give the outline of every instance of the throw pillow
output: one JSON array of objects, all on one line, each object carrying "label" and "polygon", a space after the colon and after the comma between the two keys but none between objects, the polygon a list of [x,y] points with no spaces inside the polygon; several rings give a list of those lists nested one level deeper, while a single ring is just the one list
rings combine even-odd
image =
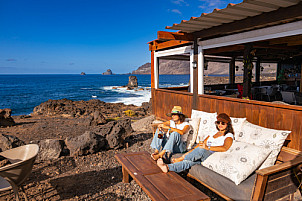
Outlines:
[{"label": "throw pillow", "polygon": [[235,133],[235,139],[238,141],[244,142],[259,146],[267,150],[271,150],[271,153],[261,166],[260,169],[262,169],[268,167],[273,166],[281,149],[284,142],[288,135],[291,131],[288,131],[271,129],[255,125],[247,121],[245,121],[242,126],[242,128],[240,132],[239,133]]},{"label": "throw pillow", "polygon": [[217,113],[209,113],[201,111],[193,110],[192,111],[192,116],[195,118],[199,117],[200,119],[199,127],[198,131],[198,135],[196,141],[197,144],[199,141],[203,141],[207,136],[211,134],[215,134],[217,131],[215,123],[217,115]]},{"label": "throw pillow", "polygon": [[[232,122],[232,126],[234,130],[235,135],[240,132],[243,124],[246,119],[247,118],[240,118],[230,117]],[[236,138],[235,139],[236,141]]]},{"label": "throw pillow", "polygon": [[191,149],[194,144],[195,143],[197,138],[199,125],[200,121],[200,118],[191,118],[191,121],[190,119],[189,123],[191,126],[191,131],[190,129],[189,134],[187,138],[187,150]]},{"label": "throw pillow", "polygon": [[259,167],[268,156],[271,152],[258,146],[243,142],[238,142],[234,141],[232,145],[227,152],[216,152],[209,156],[202,164],[204,166],[228,178],[232,181],[237,185],[238,185],[243,181]]}]

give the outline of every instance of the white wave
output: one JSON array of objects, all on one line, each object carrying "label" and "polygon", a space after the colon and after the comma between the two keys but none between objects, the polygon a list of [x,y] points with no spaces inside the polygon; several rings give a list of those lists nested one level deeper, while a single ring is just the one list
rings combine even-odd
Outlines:
[{"label": "white wave", "polygon": [[159,87],[162,88],[171,87],[175,87],[188,86],[188,83],[183,83],[175,85],[169,84],[160,84]]},{"label": "white wave", "polygon": [[136,89],[132,90],[127,90],[127,88],[125,87],[120,88],[112,89],[113,87],[111,86],[109,87],[103,87],[104,90],[117,91],[120,93],[127,94],[133,94],[133,96],[127,97],[107,97],[102,99],[102,101],[113,103],[123,103],[127,105],[128,105],[132,104],[137,106],[141,106],[143,102],[149,102],[149,101],[151,97],[150,87],[138,87],[138,89],[140,88],[142,88],[145,90],[139,90]]},{"label": "white wave", "polygon": [[92,94],[92,98],[97,98],[97,96],[93,95]]}]

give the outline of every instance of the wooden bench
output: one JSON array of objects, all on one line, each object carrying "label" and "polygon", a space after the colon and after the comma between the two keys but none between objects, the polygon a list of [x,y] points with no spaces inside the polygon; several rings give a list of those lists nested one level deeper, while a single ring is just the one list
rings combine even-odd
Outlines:
[{"label": "wooden bench", "polygon": [[116,154],[115,157],[119,162],[122,166],[123,180],[124,183],[128,183],[131,176],[148,195],[151,199],[157,201],[157,200],[190,201],[200,200],[201,201],[210,201],[209,197],[200,191],[179,175],[174,172],[163,173],[154,160],[152,160],[148,152],[137,152],[135,153]]}]

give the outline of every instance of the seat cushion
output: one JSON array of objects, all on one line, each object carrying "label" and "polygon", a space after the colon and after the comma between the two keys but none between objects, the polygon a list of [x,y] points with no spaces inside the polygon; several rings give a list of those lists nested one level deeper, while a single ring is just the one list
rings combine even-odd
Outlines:
[{"label": "seat cushion", "polygon": [[271,151],[266,150],[261,147],[257,146],[247,143],[234,141],[231,147],[227,151],[223,152],[216,152],[209,156],[206,160],[202,162],[202,165],[228,178],[233,181],[237,186],[243,181],[257,169],[263,162],[267,158]]},{"label": "seat cushion", "polygon": [[203,182],[207,185],[220,192],[225,195],[234,200],[250,200],[255,180],[256,176],[255,172],[251,175],[248,178],[238,185],[237,185],[232,181],[225,177],[201,165],[195,165],[189,170],[189,174],[190,174],[197,179]]}]

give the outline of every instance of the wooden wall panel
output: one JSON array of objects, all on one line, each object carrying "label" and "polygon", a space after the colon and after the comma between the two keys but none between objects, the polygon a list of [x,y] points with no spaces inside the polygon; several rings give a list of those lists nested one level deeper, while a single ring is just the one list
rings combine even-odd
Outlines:
[{"label": "wooden wall panel", "polygon": [[[291,130],[292,132],[287,139],[290,140],[289,147],[302,151],[302,106],[293,106],[281,105],[265,102],[238,99],[218,96],[203,95],[199,95],[198,109],[207,112],[215,112],[220,113],[224,112],[233,117],[246,117],[249,122],[265,127],[282,130]],[[156,90],[152,90],[152,105],[154,114],[158,117],[164,119],[168,119],[165,113],[169,113],[174,105],[179,105],[183,107],[183,112],[189,116],[191,115],[192,105],[192,93],[168,90],[166,89],[158,89]]]}]

